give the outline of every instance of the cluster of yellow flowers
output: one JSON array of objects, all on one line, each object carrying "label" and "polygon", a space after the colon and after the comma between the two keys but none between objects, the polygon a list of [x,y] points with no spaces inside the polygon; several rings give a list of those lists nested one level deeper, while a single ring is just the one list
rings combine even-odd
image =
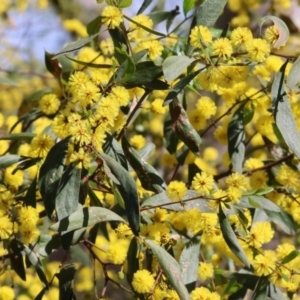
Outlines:
[{"label": "cluster of yellow flowers", "polygon": [[[105,151],[107,140],[112,136],[119,149],[125,146],[118,142],[126,134],[133,151],[141,156],[140,162],[154,166],[161,179],[161,193],[145,184],[152,180],[146,165],[139,169],[125,156],[132,168],[128,168],[137,189],[142,220],[138,237],[134,237],[134,229],[126,223],[104,225],[94,239],[86,236],[80,240],[93,259],[94,275],[90,267],[77,264],[78,269],[75,290],[80,293],[93,292],[93,281],[101,280],[104,286],[102,293],[104,297],[108,281],[125,291],[151,299],[181,299],[177,288],[168,277],[160,258],[147,243],[147,239],[153,241],[165,253],[169,252],[179,263],[189,241],[200,239],[195,270],[195,286],[190,292],[190,298],[218,300],[234,292],[224,283],[229,269],[237,272],[248,261],[253,276],[265,278],[285,292],[296,293],[300,288],[300,257],[292,239],[284,237],[280,232],[293,233],[285,224],[300,224],[300,182],[299,163],[296,159],[276,162],[290,153],[283,147],[278,147],[284,154],[274,157],[274,147],[282,144],[275,129],[270,87],[285,58],[276,45],[282,33],[276,24],[266,27],[258,38],[249,28],[250,12],[259,6],[259,1],[228,1],[228,8],[238,13],[231,23],[235,28],[217,37],[213,29],[199,24],[191,28],[188,39],[179,37],[173,32],[159,39],[155,34],[155,24],[149,16],[141,14],[129,19],[118,6],[106,5],[101,12],[101,21],[110,32],[120,29],[125,36],[128,47],[116,48],[112,37],[81,48],[73,59],[71,75],[60,79],[60,85],[51,82],[53,89],[42,93],[36,105],[39,114],[25,128],[21,121],[11,133],[19,134],[25,131],[34,135],[25,138],[24,142],[0,140],[0,154],[15,154],[34,163],[24,167],[15,162],[4,166],[0,176],[0,254],[4,259],[1,264],[0,299],[13,299],[17,291],[21,300],[36,296],[43,287],[41,282],[34,289],[16,279],[19,288],[14,290],[10,285],[8,264],[4,261],[12,255],[11,241],[17,241],[35,251],[41,233],[49,235],[39,184],[41,167],[53,147],[61,140],[70,138],[64,167],[73,166],[82,171],[80,193],[82,193],[80,207],[89,208],[96,205],[92,195],[85,190],[91,189],[101,206],[123,215],[124,204],[116,187],[118,181],[103,161],[100,153]],[[169,82],[169,89],[150,88],[143,84],[134,87],[127,85],[123,73],[130,56],[141,53],[146,50],[138,62],[149,62],[153,68],[158,67],[170,56],[187,51],[194,62],[179,78]],[[229,129],[232,115],[244,104],[244,133],[249,151],[243,161],[241,173],[234,171],[227,147],[232,133]],[[170,123],[168,107],[163,104],[170,91],[176,88],[184,76],[200,69],[204,69],[187,83],[187,87],[178,97],[186,113],[186,120],[182,114]],[[180,119],[203,138],[201,151],[197,155],[183,138],[168,147]],[[46,265],[47,280],[52,284],[46,299],[56,299],[59,291],[55,275],[62,267],[55,261]],[[1,110],[7,108],[11,95],[14,103],[20,104],[29,91],[21,92],[13,86],[1,95]],[[300,93],[290,90],[286,94],[299,131],[300,129]],[[81,37],[87,37],[87,29],[78,19],[64,20],[63,27]],[[0,128],[8,134],[19,117],[0,114]],[[290,7],[290,1],[277,0],[272,5],[276,11],[280,5]],[[25,204],[30,190],[37,201],[33,206]],[[71,247],[71,260],[76,262],[75,248],[84,251],[77,245]],[[160,69],[155,80],[167,84]],[[131,257],[138,260],[138,266],[132,274]],[[120,63],[117,56],[126,53],[125,63]],[[124,273],[128,273],[130,289],[124,282]],[[285,79],[293,66],[290,61],[286,68]],[[28,274],[33,283],[38,280],[30,270]],[[153,153],[145,153],[147,148],[153,142]],[[137,249],[132,250],[132,242],[137,239]],[[221,273],[225,274],[220,283],[216,280]],[[237,256],[236,247],[246,255]],[[122,156],[123,152],[115,148],[115,154]],[[192,136],[191,130],[186,132],[188,139]],[[97,226],[87,232],[92,235]],[[168,123],[173,129],[168,132]],[[41,87],[39,80],[35,86]],[[225,229],[231,233],[226,236]]]}]

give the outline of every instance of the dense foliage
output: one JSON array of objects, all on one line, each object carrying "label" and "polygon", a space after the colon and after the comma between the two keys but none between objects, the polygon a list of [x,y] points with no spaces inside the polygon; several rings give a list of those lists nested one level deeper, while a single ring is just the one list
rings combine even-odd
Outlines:
[{"label": "dense foliage", "polygon": [[[1,73],[0,118],[1,133],[0,142],[0,252],[1,258],[0,299],[156,299],[268,299],[297,299],[300,282],[299,230],[300,226],[300,100],[299,96],[300,64],[294,44],[300,37],[291,18],[280,18],[282,9],[290,9],[291,1],[281,1],[211,0],[200,1],[184,0],[182,6],[170,11],[155,11],[145,13],[152,1],[145,0],[134,17],[124,14],[124,9],[131,5],[131,0],[106,0],[99,8],[99,16],[85,26],[77,19],[64,19],[64,27],[78,37],[56,54],[45,52],[45,64],[47,72],[31,83],[6,70]],[[3,17],[12,7],[4,1],[0,6]],[[175,23],[182,9],[184,16],[183,22]],[[12,112],[15,105],[19,105],[19,112]],[[39,1],[39,5],[45,6],[47,1]]]}]

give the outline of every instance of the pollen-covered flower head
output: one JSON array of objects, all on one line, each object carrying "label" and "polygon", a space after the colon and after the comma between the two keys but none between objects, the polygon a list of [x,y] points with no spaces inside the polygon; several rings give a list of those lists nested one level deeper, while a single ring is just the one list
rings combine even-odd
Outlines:
[{"label": "pollen-covered flower head", "polygon": [[186,186],[183,182],[177,181],[171,181],[167,188],[166,193],[167,191],[167,196],[173,201],[177,201],[182,200],[182,198],[185,194],[187,190]]},{"label": "pollen-covered flower head", "polygon": [[190,39],[190,44],[195,48],[201,48],[201,45],[206,45],[212,41],[212,34],[208,27],[200,25],[195,27],[191,30]]},{"label": "pollen-covered flower head", "polygon": [[132,286],[135,291],[142,294],[151,292],[154,287],[155,281],[154,277],[153,276],[148,270],[144,269],[142,270],[138,270],[138,271],[134,273],[133,277]]},{"label": "pollen-covered flower head", "polygon": [[214,101],[209,97],[205,96],[203,96],[197,100],[196,107],[197,109],[205,119],[208,119],[216,114],[217,110],[217,108]]},{"label": "pollen-covered flower head", "polygon": [[233,52],[233,49],[229,39],[227,38],[219,38],[212,42],[213,55],[218,55],[216,56],[221,57],[224,59],[230,57]]},{"label": "pollen-covered flower head", "polygon": [[59,108],[60,104],[60,102],[56,95],[54,94],[46,94],[41,98],[39,103],[39,107],[43,113],[44,113],[47,115],[51,115],[57,112]]},{"label": "pollen-covered flower head", "polygon": [[259,38],[252,39],[252,40],[246,44],[246,49],[249,55],[251,60],[258,62],[264,62],[269,55],[270,53],[270,46],[267,41]]},{"label": "pollen-covered flower head", "polygon": [[197,193],[199,194],[206,195],[210,194],[210,193],[213,188],[215,183],[212,175],[210,175],[205,172],[200,172],[202,173],[197,173],[194,177],[192,182],[192,186]]},{"label": "pollen-covered flower head", "polygon": [[122,13],[117,7],[113,6],[106,6],[103,10],[101,14],[103,23],[108,27],[108,28],[113,29],[119,26],[123,19],[123,17]]},{"label": "pollen-covered flower head", "polygon": [[46,157],[47,154],[54,144],[55,143],[53,139],[50,135],[46,134],[40,134],[32,139],[30,146],[31,148],[31,153],[30,151],[31,156],[36,157]]}]

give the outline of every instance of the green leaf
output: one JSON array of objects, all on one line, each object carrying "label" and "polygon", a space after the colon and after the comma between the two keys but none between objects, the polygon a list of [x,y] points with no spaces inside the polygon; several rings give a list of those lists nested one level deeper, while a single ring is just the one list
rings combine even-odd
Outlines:
[{"label": "green leaf", "polygon": [[5,155],[0,157],[0,168],[6,168],[16,163],[25,159],[27,159],[26,158],[19,155],[11,154],[7,155]]},{"label": "green leaf", "polygon": [[228,126],[228,150],[229,156],[231,160],[233,168],[235,172],[242,173],[243,166],[243,162],[245,157],[245,147],[244,140],[245,142],[244,119],[244,103],[234,113],[230,122]]},{"label": "green leaf", "polygon": [[118,4],[119,8],[127,8],[127,7],[131,6],[132,2],[132,0],[118,0]]},{"label": "green leaf", "polygon": [[37,162],[41,161],[42,159],[43,158],[39,157],[32,158],[27,157],[19,163],[13,171],[12,174],[14,174],[19,170],[25,170],[37,164]]},{"label": "green leaf", "polygon": [[[100,153],[100,157],[104,160],[104,168],[107,176],[111,178],[116,184],[118,190],[123,199],[125,204],[125,208],[129,224],[134,234],[138,235],[140,228],[140,221],[139,202],[136,184],[134,180],[127,170],[122,167],[122,165],[117,162],[112,158],[104,153]],[[117,181],[113,180],[117,178]]]},{"label": "green leaf", "polygon": [[49,286],[48,281],[46,276],[45,271],[42,264],[40,260],[34,251],[25,245],[23,245],[23,251],[26,256],[30,262],[31,264],[35,269],[37,274],[38,274],[39,278],[43,284],[47,287]]},{"label": "green leaf", "polygon": [[90,36],[76,40],[78,41],[68,43],[60,52],[55,55],[52,59],[55,59],[64,55],[69,54],[76,51],[80,49],[90,42],[97,36],[99,35],[99,32]]},{"label": "green leaf", "polygon": [[77,63],[78,64],[86,66],[86,67],[95,68],[112,69],[113,67],[113,65],[107,64],[99,64],[88,62],[81,61],[70,57],[66,55],[65,57],[70,60]]},{"label": "green leaf", "polygon": [[225,6],[227,2],[227,0],[205,0],[199,7],[196,12],[195,16],[196,18],[196,24],[194,25],[203,25],[209,27],[213,27],[215,24],[217,20],[222,13]]},{"label": "green leaf", "polygon": [[255,108],[248,109],[250,108],[246,108],[244,105],[243,116],[243,123],[245,127],[252,119],[254,115],[255,110],[253,109]]},{"label": "green leaf", "polygon": [[195,71],[184,77],[173,87],[171,89],[166,98],[164,102],[164,106],[170,104],[184,88],[187,84],[189,84],[191,80],[199,74],[202,70],[203,69],[198,69],[200,70]]},{"label": "green leaf", "polygon": [[280,207],[278,206],[268,199],[264,197],[255,195],[250,195],[252,196],[242,196],[238,205],[239,207],[248,208],[262,208],[270,211],[279,212],[281,211]]},{"label": "green leaf", "polygon": [[[128,54],[129,54],[128,50],[129,48],[126,34],[126,30],[122,24],[121,22],[120,27],[119,27],[112,29],[110,29],[108,30],[111,37],[113,41],[115,49],[126,49],[127,53]],[[115,51],[114,57],[116,58],[120,66],[123,63],[126,58],[124,55],[119,53],[120,52]]]},{"label": "green leaf", "polygon": [[269,282],[267,277],[263,276],[261,277],[260,277],[255,287],[252,297],[253,300],[264,300],[267,298],[268,286]]},{"label": "green leaf", "polygon": [[143,3],[139,9],[137,13],[137,15],[142,14],[152,2],[154,0],[144,0]]},{"label": "green leaf", "polygon": [[122,16],[130,22],[133,23],[139,27],[152,34],[163,37],[166,37],[166,34],[160,33],[162,32],[155,31],[139,23],[128,17],[124,15]]},{"label": "green leaf", "polygon": [[300,160],[300,137],[296,123],[291,109],[289,100],[286,94],[283,82],[284,78],[285,69],[287,65],[288,59],[282,66],[279,71],[276,75],[272,86],[271,93],[272,100],[273,104],[273,110],[274,118],[279,130],[285,141],[288,146],[296,156]]},{"label": "green leaf", "polygon": [[124,51],[117,48],[116,49],[116,50],[119,54],[124,56],[124,58],[125,58],[123,62],[118,68],[118,69],[114,75],[114,78],[117,83],[123,83],[127,81],[132,77],[135,72],[135,65],[133,59]]},{"label": "green leaf", "polygon": [[44,287],[38,294],[34,299],[35,300],[42,300],[45,293],[48,289],[47,287]]},{"label": "green leaf", "polygon": [[187,13],[195,7],[196,1],[197,0],[184,0],[183,3],[183,11],[186,18]]},{"label": "green leaf", "polygon": [[164,181],[154,167],[149,164],[143,159],[140,157],[138,152],[132,147],[131,147],[124,134],[122,140],[122,146],[126,157],[131,166],[135,171],[140,181],[143,188],[157,193],[164,191],[166,189],[166,185]]},{"label": "green leaf", "polygon": [[133,284],[132,283],[134,273],[139,270],[139,255],[140,249],[141,247],[137,238],[135,237],[134,236],[131,240],[127,254],[127,264],[128,266],[126,275],[129,285]]},{"label": "green leaf", "polygon": [[145,145],[145,146],[138,150],[138,153],[141,159],[146,160],[148,159],[153,152],[155,148],[155,145],[152,143],[150,142]]},{"label": "green leaf", "polygon": [[298,250],[294,250],[292,251],[282,259],[281,264],[285,264],[288,263],[296,258],[300,253]]},{"label": "green leaf", "polygon": [[67,217],[78,209],[79,195],[80,186],[81,178],[81,169],[75,168],[74,166],[70,165],[65,171],[62,176],[55,201],[55,207],[58,219],[59,220],[63,219],[63,218]]},{"label": "green leaf", "polygon": [[56,250],[61,246],[61,242],[60,238],[58,234],[53,235],[45,234],[41,234],[37,243],[35,244],[34,251],[38,253],[40,256],[45,258],[49,256],[52,252]]},{"label": "green leaf", "polygon": [[295,62],[293,64],[290,70],[288,76],[287,74],[287,79],[286,83],[289,89],[297,91],[299,91],[299,89],[298,85],[300,81],[300,55]]},{"label": "green leaf", "polygon": [[23,257],[22,252],[23,248],[23,244],[15,239],[13,239],[10,244],[8,249],[11,266],[12,268],[23,281],[26,281],[26,275]]},{"label": "green leaf", "polygon": [[[207,205],[207,200],[200,197],[196,192],[192,190],[188,190],[184,196],[183,195],[182,200],[194,199],[196,200],[185,202],[184,206],[183,208],[182,204],[176,203],[178,204],[172,204],[172,202],[168,197],[166,193],[167,192],[162,192],[151,197],[142,202],[141,207],[145,208],[148,207],[150,208],[154,206],[161,205],[166,209],[176,211],[181,211],[184,209],[190,209],[196,207],[201,211],[204,212],[212,212],[212,211]],[[163,205],[165,204],[171,204],[169,205]]]},{"label": "green leaf", "polygon": [[169,82],[175,79],[182,74],[187,67],[195,60],[190,58],[187,56],[181,55],[179,56],[170,56],[166,58],[162,65],[162,69],[164,74],[165,79]]},{"label": "green leaf", "polygon": [[19,133],[12,133],[5,136],[0,137],[0,140],[26,140],[31,141],[36,135],[36,134],[28,132],[23,132]]},{"label": "green leaf", "polygon": [[173,129],[172,124],[171,114],[167,114],[164,123],[164,138],[166,142],[165,148],[172,154],[176,152],[177,147],[179,139],[177,135]]},{"label": "green leaf", "polygon": [[181,275],[183,273],[182,272],[178,263],[165,249],[149,239],[144,240],[150,248],[157,259],[160,265],[163,270],[165,275],[172,286],[176,291],[178,295],[181,300],[186,300],[190,299],[189,294],[185,286]]},{"label": "green leaf", "polygon": [[200,145],[202,141],[200,136],[190,123],[186,112],[183,108],[179,101],[175,98],[169,105],[170,113],[172,120],[172,125],[179,139],[197,156],[199,156],[200,149]]},{"label": "green leaf", "polygon": [[31,206],[35,208],[36,206],[36,197],[37,175],[31,183],[28,189],[24,198],[24,202],[26,205],[27,206]]},{"label": "green leaf", "polygon": [[72,264],[68,265],[65,265],[61,268],[60,272],[57,276],[59,281],[59,300],[74,299],[75,295],[73,289],[73,282],[76,271],[76,267]]},{"label": "green leaf", "polygon": [[187,287],[188,291],[190,292],[195,289],[196,281],[197,283],[198,271],[199,261],[200,243],[200,239],[197,235],[187,242],[181,253],[179,261],[180,266],[182,270],[182,278],[183,282]]},{"label": "green leaf", "polygon": [[151,61],[144,61],[146,62],[141,62],[136,64],[136,70],[132,77],[123,85],[127,88],[131,88],[139,86],[139,87],[144,85],[147,87],[149,84],[162,75],[162,68],[161,66],[157,66]]},{"label": "green leaf", "polygon": [[290,235],[291,235],[295,234],[296,228],[295,224],[291,216],[285,212],[283,211],[278,212],[267,210],[265,210],[265,212],[270,219],[270,220],[276,224],[286,233]]},{"label": "green leaf", "polygon": [[4,84],[7,85],[15,86],[19,86],[19,84],[12,80],[6,77],[4,77],[0,76],[0,85]]},{"label": "green leaf", "polygon": [[288,27],[285,23],[284,21],[283,21],[279,18],[275,16],[266,16],[262,18],[259,23],[260,28],[260,32],[263,24],[267,21],[272,21],[278,32],[279,36],[276,42],[273,46],[273,48],[278,48],[284,45],[285,45],[289,38],[289,31]]},{"label": "green leaf", "polygon": [[250,268],[250,264],[249,263],[246,255],[244,251],[240,245],[236,236],[227,218],[222,209],[221,204],[219,207],[219,215],[218,213],[219,218],[220,226],[224,239],[231,250],[236,256],[246,267]]},{"label": "green leaf", "polygon": [[111,135],[108,133],[107,132],[105,142],[102,148],[104,152],[113,158],[118,162],[127,170],[128,170],[128,167],[125,155],[121,146],[117,140]]},{"label": "green leaf", "polygon": [[47,155],[43,164],[40,169],[39,178],[39,183],[38,181],[39,188],[45,207],[48,216],[50,219],[55,207],[55,199],[57,195],[57,191],[59,184],[61,178],[63,173],[64,168],[64,164],[67,152],[70,139],[69,137],[60,141],[52,147]]},{"label": "green leaf", "polygon": [[90,226],[102,222],[117,221],[126,223],[124,219],[110,210],[102,207],[86,207],[76,211],[69,216],[64,218],[50,227],[51,230],[62,232],[60,231],[70,231]]},{"label": "green leaf", "polygon": [[87,24],[87,31],[88,35],[93,36],[91,35],[97,34],[99,33],[102,25],[102,16],[99,16],[97,17],[93,20]]}]

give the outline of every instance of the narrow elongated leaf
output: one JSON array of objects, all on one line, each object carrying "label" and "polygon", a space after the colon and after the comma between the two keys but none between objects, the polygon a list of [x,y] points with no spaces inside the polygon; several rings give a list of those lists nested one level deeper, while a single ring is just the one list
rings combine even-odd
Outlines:
[{"label": "narrow elongated leaf", "polygon": [[245,147],[244,140],[245,142],[244,119],[244,105],[242,104],[236,111],[233,115],[231,120],[228,126],[228,151],[234,170],[239,173],[242,173],[242,169],[243,163],[245,156]]},{"label": "narrow elongated leaf", "polygon": [[185,246],[180,256],[179,263],[182,270],[182,275],[183,283],[188,287],[186,288],[190,291],[194,290],[198,275],[199,258],[200,246],[200,237],[195,236],[195,237],[185,244]]},{"label": "narrow elongated leaf", "polygon": [[[199,196],[196,192],[192,190],[188,190],[184,196],[183,195],[182,200],[184,200],[195,199],[192,201],[187,201],[184,206],[183,208],[182,204],[172,204],[172,202],[168,197],[166,193],[167,192],[162,192],[151,197],[142,202],[141,207],[146,208],[144,207],[148,207],[150,208],[153,206],[162,205],[165,209],[177,211],[181,211],[185,209],[198,208],[200,211],[205,212],[212,212],[212,210],[208,207],[207,202],[207,200],[200,197]],[[169,205],[164,205],[167,204]]]},{"label": "narrow elongated leaf", "polygon": [[145,146],[138,150],[138,153],[141,159],[146,160],[148,159],[154,150],[155,149],[155,145],[152,143],[150,142],[145,145]]},{"label": "narrow elongated leaf", "polygon": [[162,67],[165,78],[167,81],[171,81],[175,79],[183,73],[184,71],[194,60],[190,58],[187,56],[182,55],[180,56],[173,56],[167,57],[165,61],[163,62]]},{"label": "narrow elongated leaf", "polygon": [[265,300],[267,297],[268,287],[269,281],[268,283],[268,278],[264,276],[263,276],[261,277],[260,277],[257,283],[253,293],[252,298],[254,300]]},{"label": "narrow elongated leaf", "polygon": [[72,61],[77,63],[78,64],[86,66],[86,67],[104,69],[112,69],[113,67],[113,65],[107,64],[99,64],[90,62],[86,62],[75,59],[70,57],[66,55],[66,58]]},{"label": "narrow elongated leaf", "polygon": [[104,152],[113,158],[118,162],[127,170],[128,170],[128,165],[122,148],[118,141],[111,135],[107,133],[105,142],[102,148]]},{"label": "narrow elongated leaf", "polygon": [[128,7],[132,4],[132,0],[118,0],[118,5],[120,8],[124,8]]},{"label": "narrow elongated leaf", "polygon": [[209,27],[213,27],[219,17],[223,11],[224,8],[227,2],[227,0],[205,0],[199,7],[196,12],[196,25],[203,25]]},{"label": "narrow elongated leaf", "polygon": [[300,158],[300,135],[291,109],[289,100],[286,94],[283,81],[284,77],[285,70],[288,61],[282,65],[279,71],[276,75],[272,86],[271,93],[273,105],[273,112],[275,121],[280,132],[286,143],[299,160]]},{"label": "narrow elongated leaf", "polygon": [[170,114],[172,119],[172,123],[173,129],[176,133],[179,139],[184,142],[184,143],[195,155],[199,156],[200,149],[200,145],[202,141],[200,136],[190,123],[186,112],[183,108],[179,101],[175,99],[169,104]]},{"label": "narrow elongated leaf", "polygon": [[112,211],[102,207],[86,207],[73,213],[69,216],[64,218],[50,227],[51,230],[62,232],[60,231],[70,231],[90,226],[102,222],[117,221],[126,223],[124,219]]},{"label": "narrow elongated leaf", "polygon": [[19,155],[11,154],[3,156],[0,157],[0,168],[6,168],[16,163],[25,159],[27,159],[26,158]]},{"label": "narrow elongated leaf", "polygon": [[97,17],[89,23],[87,25],[87,33],[91,36],[95,34],[99,33],[100,29],[102,25],[102,16],[99,16]]},{"label": "narrow elongated leaf", "polygon": [[58,234],[52,235],[53,236],[46,234],[41,234],[38,241],[35,245],[34,250],[36,252],[42,257],[48,257],[52,252],[56,250],[61,246],[61,242],[60,237]]},{"label": "narrow elongated leaf", "polygon": [[152,0],[144,0],[143,3],[139,9],[137,13],[137,15],[140,14],[142,14],[152,2]]},{"label": "narrow elongated leaf", "polygon": [[187,14],[187,13],[195,7],[196,0],[184,0],[183,3],[183,10],[185,17]]},{"label": "narrow elongated leaf", "polygon": [[95,37],[99,35],[99,32],[96,33],[90,36],[83,38],[80,39],[74,42],[71,42],[64,47],[61,51],[54,56],[53,57],[52,59],[56,59],[61,56],[74,52],[80,49],[87,44],[92,41]]},{"label": "narrow elongated leaf", "polygon": [[45,271],[41,262],[34,251],[25,245],[23,245],[23,251],[33,267],[34,267],[41,281],[45,286],[46,287],[48,287],[48,281],[46,276]]},{"label": "narrow elongated leaf", "polygon": [[131,286],[134,273],[139,270],[139,257],[140,245],[136,237],[133,237],[130,243],[129,248],[127,254],[127,263],[128,267],[126,275],[128,283],[129,283]]},{"label": "narrow elongated leaf", "polygon": [[129,80],[133,75],[135,71],[135,65],[133,59],[123,50],[116,48],[116,50],[119,54],[124,56],[124,58],[125,58],[123,62],[119,67],[115,74],[114,75],[115,81],[118,83],[123,83]]},{"label": "narrow elongated leaf", "polygon": [[147,239],[146,238],[146,243],[151,249],[153,253],[157,259],[165,275],[172,286],[176,291],[178,295],[181,300],[186,300],[190,299],[189,294],[185,286],[181,275],[182,271],[177,261],[163,248],[151,240]]},{"label": "narrow elongated leaf", "polygon": [[260,27],[260,31],[262,26],[266,21],[272,21],[277,30],[279,35],[277,40],[273,46],[274,48],[278,48],[284,45],[288,41],[289,37],[289,31],[288,27],[285,23],[284,21],[283,21],[279,18],[275,16],[273,16],[269,15],[271,16],[266,16],[261,19],[259,23]]},{"label": "narrow elongated leaf", "polygon": [[36,176],[30,185],[28,189],[24,198],[24,202],[26,205],[27,206],[31,206],[35,208],[36,206],[36,196],[37,180],[37,176]]},{"label": "narrow elongated leaf", "polygon": [[132,77],[123,85],[128,88],[132,88],[138,86],[144,85],[146,86],[162,75],[162,68],[161,66],[157,66],[151,61],[144,61],[146,62],[141,62],[136,64],[136,70]]},{"label": "narrow elongated leaf", "polygon": [[42,300],[44,295],[48,288],[46,287],[44,287],[38,294],[34,299],[35,300]]},{"label": "narrow elongated leaf", "polygon": [[300,56],[299,56],[292,66],[287,77],[287,81],[286,83],[289,89],[299,91],[298,85],[300,82]]},{"label": "narrow elongated leaf", "polygon": [[199,70],[193,72],[184,77],[173,87],[172,88],[168,94],[164,102],[164,106],[170,104],[184,88],[187,84],[189,84],[191,80],[199,74],[202,70],[203,69],[199,69]]},{"label": "narrow elongated leaf", "polygon": [[22,132],[20,133],[13,133],[0,137],[0,140],[24,140],[31,141],[36,135],[36,134],[28,132]]},{"label": "narrow elongated leaf", "polygon": [[248,208],[262,208],[266,210],[277,212],[279,212],[281,211],[280,207],[273,203],[273,202],[266,198],[261,196],[252,195],[250,196],[242,196],[238,205],[238,206]]},{"label": "narrow elongated leaf", "polygon": [[66,265],[61,268],[60,272],[57,276],[59,281],[59,300],[74,299],[73,282],[75,275],[76,271],[76,267],[73,265]]},{"label": "narrow elongated leaf", "polygon": [[300,253],[299,252],[298,250],[294,250],[292,251],[282,259],[281,264],[285,264],[288,263],[293,260],[297,257],[298,257]]},{"label": "narrow elongated leaf", "polygon": [[[126,49],[127,53],[128,54],[129,54],[128,51],[129,48],[128,43],[125,32],[126,32],[126,30],[122,24],[121,22],[120,26],[113,29],[110,29],[108,30],[111,37],[113,41],[115,49]],[[117,52],[116,50],[114,55],[120,65],[125,61],[126,57],[124,57],[124,55]]]},{"label": "narrow elongated leaf", "polygon": [[23,257],[22,252],[23,248],[23,244],[15,239],[13,239],[10,244],[8,249],[9,255],[10,260],[12,269],[13,269],[20,278],[24,281],[26,281],[26,275]]},{"label": "narrow elongated leaf", "polygon": [[[135,182],[127,170],[122,167],[122,165],[117,162],[112,158],[104,153],[99,153],[104,162],[105,170],[107,176],[111,178],[116,184],[118,190],[123,199],[125,204],[125,208],[130,227],[131,227],[132,231],[135,235],[138,235],[140,228],[140,221],[139,202],[136,184]],[[117,182],[113,180],[117,178]]]},{"label": "narrow elongated leaf", "polygon": [[172,125],[172,121],[171,116],[172,115],[168,114],[167,115],[164,122],[164,138],[166,142],[165,148],[172,154],[176,152],[177,147],[179,140],[179,139],[177,135],[173,129]]},{"label": "narrow elongated leaf", "polygon": [[219,218],[220,226],[224,239],[231,250],[242,263],[249,268],[250,268],[250,264],[249,263],[246,255],[244,251],[240,245],[236,236],[227,218],[222,209],[221,204],[219,207]]},{"label": "narrow elongated leaf", "polygon": [[81,176],[81,169],[76,168],[70,165],[63,174],[60,183],[59,189],[58,189],[55,201],[55,207],[58,219],[59,220],[69,216],[73,212],[77,211],[79,200],[79,195]]},{"label": "narrow elongated leaf", "polygon": [[265,212],[271,221],[278,225],[284,232],[290,235],[296,234],[295,233],[296,227],[294,222],[291,216],[285,212],[283,211],[278,212],[267,210],[265,210]]},{"label": "narrow elongated leaf", "polygon": [[55,206],[55,200],[60,180],[63,173],[64,167],[64,163],[66,156],[70,139],[68,138],[62,140],[53,146],[50,150],[43,164],[40,169],[39,177],[39,181],[38,183],[39,187],[48,217],[50,218],[54,210]]},{"label": "narrow elongated leaf", "polygon": [[140,181],[143,188],[157,193],[164,191],[166,189],[166,185],[164,181],[154,167],[153,167],[140,157],[138,152],[134,148],[130,146],[125,136],[123,134],[122,141],[122,146],[127,159],[131,166],[135,171]]}]

